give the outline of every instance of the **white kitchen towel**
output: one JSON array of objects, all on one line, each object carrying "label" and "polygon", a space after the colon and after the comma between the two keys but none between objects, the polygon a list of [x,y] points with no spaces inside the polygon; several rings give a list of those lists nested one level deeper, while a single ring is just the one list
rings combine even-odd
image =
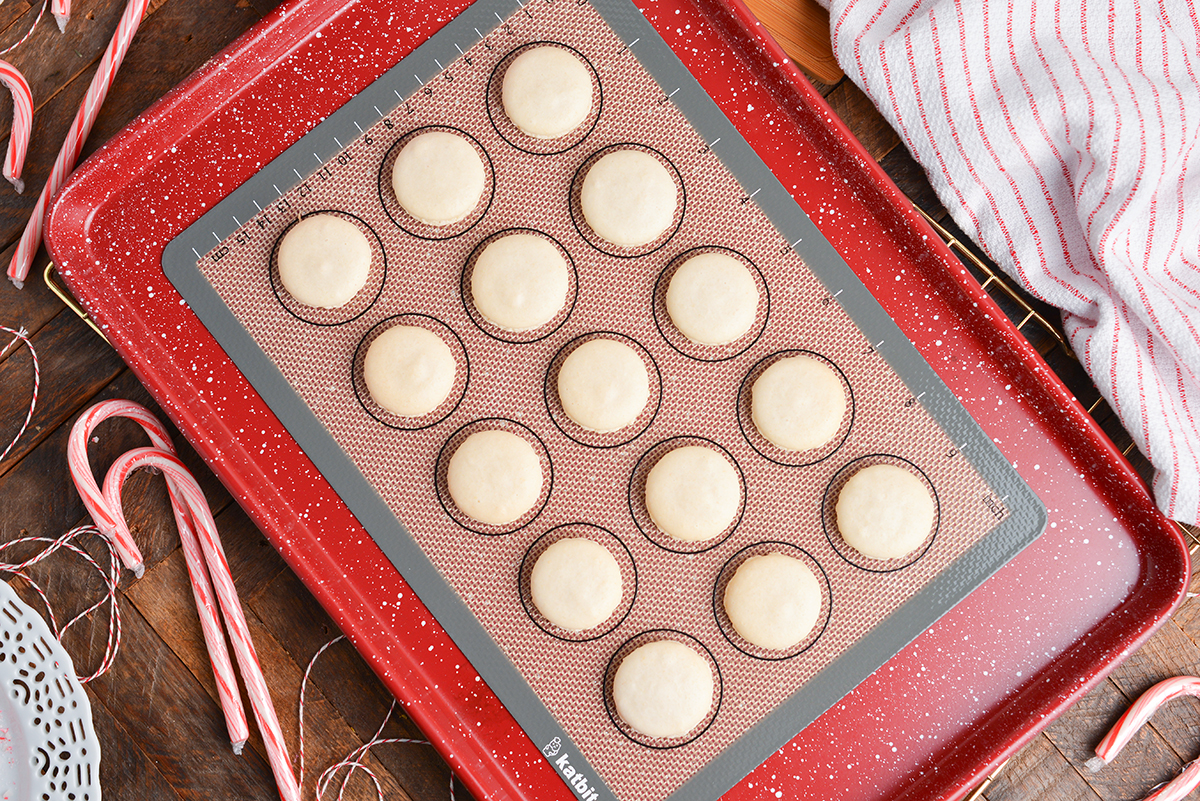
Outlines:
[{"label": "white kitchen towel", "polygon": [[1034,295],[1062,309],[1065,329],[1086,370],[1157,470],[1153,487],[1158,506],[1171,518],[1195,524],[1200,516],[1200,18],[1189,0],[826,0],[837,61],[898,131],[956,222],[1005,270]]}]

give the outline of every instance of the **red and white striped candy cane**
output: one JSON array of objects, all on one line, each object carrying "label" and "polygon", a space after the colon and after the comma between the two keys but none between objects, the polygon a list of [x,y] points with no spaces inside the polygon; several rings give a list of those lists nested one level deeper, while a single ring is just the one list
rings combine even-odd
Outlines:
[{"label": "red and white striped candy cane", "polygon": [[[1200,678],[1185,676],[1171,678],[1158,683],[1143,693],[1138,699],[1121,717],[1096,748],[1097,757],[1088,761],[1087,767],[1095,772],[1113,760],[1162,704],[1185,695],[1200,696]],[[1200,784],[1200,759],[1188,764],[1176,778],[1158,788],[1142,801],[1180,801]]]},{"label": "red and white striped candy cane", "polygon": [[6,61],[0,60],[0,81],[10,90],[13,100],[13,118],[10,136],[3,167],[3,176],[12,183],[18,193],[24,192],[24,184],[21,175],[31,133],[33,110],[33,102],[30,88],[22,73]]},{"label": "red and white striped candy cane", "polygon": [[283,801],[299,801],[299,789],[272,700],[263,675],[212,516],[201,489],[178,458],[158,448],[139,448],[124,454],[110,467],[104,482],[103,495],[109,506],[115,512],[117,526],[124,526],[120,495],[122,485],[131,472],[142,467],[156,468],[173,481],[196,526],[200,542],[232,644],[280,793]]},{"label": "red and white striped candy cane", "polygon": [[53,16],[54,16],[58,25],[60,32],[64,32],[68,21],[70,17],[71,4],[71,0],[52,0],[51,4]]},{"label": "red and white striped candy cane", "polygon": [[[119,523],[111,505],[97,486],[87,456],[87,445],[95,428],[103,421],[112,417],[123,417],[137,422],[147,434],[156,448],[174,456],[174,449],[166,429],[157,418],[141,405],[131,401],[115,399],[96,404],[79,417],[72,429],[67,448],[69,469],[81,497],[99,531],[111,542],[130,568],[140,577],[144,569],[140,553],[122,518]],[[240,753],[248,737],[248,725],[222,630],[215,597],[205,568],[204,559],[187,504],[181,497],[175,480],[168,475],[167,485],[191,583],[199,617],[234,752]]]},{"label": "red and white striped candy cane", "polygon": [[[140,578],[144,572],[143,559],[136,543],[126,530],[118,529],[115,518],[94,478],[87,456],[88,442],[95,428],[102,422],[112,417],[123,417],[137,422],[147,434],[154,446],[173,453],[174,449],[166,430],[157,418],[141,405],[131,401],[116,399],[102,402],[91,407],[77,419],[70,434],[67,447],[68,467],[83,502],[98,529],[114,544],[124,564]],[[172,492],[172,505],[176,512],[176,521],[183,527],[191,528],[185,514],[179,514],[187,508],[181,503],[177,503]]]},{"label": "red and white striped candy cane", "polygon": [[149,0],[129,0],[115,33],[106,50],[70,129],[11,261],[7,275],[18,288],[22,287],[42,238],[44,219],[50,198],[61,186],[73,168],[118,69],[146,10]]}]

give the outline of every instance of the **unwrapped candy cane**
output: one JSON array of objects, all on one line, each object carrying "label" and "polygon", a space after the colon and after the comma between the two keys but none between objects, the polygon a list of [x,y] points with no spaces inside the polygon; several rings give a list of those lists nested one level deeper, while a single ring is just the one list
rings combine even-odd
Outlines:
[{"label": "unwrapped candy cane", "polygon": [[[123,515],[119,518],[95,482],[87,455],[87,446],[94,430],[101,422],[112,417],[123,417],[138,423],[158,450],[175,455],[168,433],[159,420],[141,405],[127,400],[113,399],[96,404],[79,417],[73,427],[67,445],[68,467],[82,500],[98,530],[113,546],[126,565],[140,578],[144,570],[142,557],[124,521]],[[218,693],[234,752],[240,753],[248,737],[248,725],[217,610],[217,604],[188,507],[174,478],[168,476],[166,482],[205,641],[214,672]],[[118,499],[116,511],[121,511]]]},{"label": "unwrapped candy cane", "polygon": [[[1111,762],[1160,706],[1166,702],[1185,695],[1200,696],[1200,677],[1174,677],[1160,682],[1143,693],[1138,699],[1123,715],[1095,749],[1097,756],[1086,763],[1087,767],[1094,772]],[[1142,801],[1180,801],[1200,784],[1200,759],[1186,765],[1178,777],[1158,788]]]},{"label": "unwrapped candy cane", "polygon": [[31,133],[33,109],[33,103],[30,87],[20,71],[6,61],[0,60],[0,81],[10,90],[13,100],[13,118],[9,142],[3,166],[3,176],[12,183],[18,193],[24,192],[24,184],[21,175]]},{"label": "unwrapped candy cane", "polygon": [[11,261],[7,275],[18,288],[22,287],[31,267],[33,258],[41,242],[44,220],[50,198],[61,186],[73,168],[118,69],[146,10],[149,0],[129,0],[115,33],[106,50],[70,129]]},{"label": "unwrapped candy cane", "polygon": [[110,468],[104,480],[103,497],[114,514],[117,528],[126,528],[120,497],[121,488],[129,474],[139,468],[145,467],[159,470],[172,481],[194,524],[245,685],[283,801],[299,801],[299,789],[272,700],[263,675],[212,516],[201,489],[178,458],[158,448],[137,448],[121,456]]},{"label": "unwrapped candy cane", "polygon": [[70,0],[51,0],[52,12],[58,25],[60,32],[64,32],[70,16],[71,3]]}]

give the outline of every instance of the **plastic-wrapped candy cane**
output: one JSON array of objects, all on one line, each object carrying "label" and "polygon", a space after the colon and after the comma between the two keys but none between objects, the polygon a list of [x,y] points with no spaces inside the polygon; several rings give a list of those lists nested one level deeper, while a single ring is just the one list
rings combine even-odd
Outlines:
[{"label": "plastic-wrapped candy cane", "polygon": [[3,166],[3,176],[12,183],[18,193],[24,192],[24,183],[21,176],[32,128],[33,102],[30,87],[21,72],[8,62],[0,60],[0,81],[10,90],[13,100],[13,119],[9,142]]},{"label": "plastic-wrapped candy cane", "polygon": [[[73,427],[67,444],[68,466],[82,500],[100,533],[112,544],[127,566],[140,577],[144,570],[140,553],[121,516],[120,521],[94,480],[87,454],[87,446],[94,430],[100,423],[112,417],[124,417],[139,424],[156,448],[174,456],[174,449],[168,433],[159,420],[144,407],[131,401],[115,399],[96,404],[79,417]],[[217,609],[217,602],[206,570],[204,558],[188,507],[174,478],[168,475],[167,485],[206,645],[213,668],[221,704],[234,751],[240,753],[248,737],[248,723],[237,686]],[[115,511],[120,511],[119,501]]]},{"label": "plastic-wrapped candy cane", "polygon": [[[1164,680],[1145,691],[1123,715],[1096,748],[1097,757],[1089,760],[1085,765],[1094,772],[1111,762],[1160,706],[1168,701],[1185,695],[1200,696],[1200,678],[1185,676]],[[1142,801],[1180,801],[1200,784],[1200,759],[1187,764],[1179,776],[1158,788]]]},{"label": "plastic-wrapped candy cane", "polygon": [[148,5],[149,0],[129,0],[115,33],[106,50],[74,120],[10,263],[8,277],[19,288],[23,286],[42,238],[44,219],[50,199],[61,186],[73,168],[111,85]]},{"label": "plastic-wrapped candy cane", "polygon": [[117,528],[126,527],[121,509],[120,490],[131,471],[144,467],[160,470],[168,479],[173,480],[195,526],[227,629],[266,749],[268,758],[283,801],[299,801],[299,790],[272,700],[263,675],[212,516],[201,489],[178,458],[158,448],[139,448],[122,455],[109,469],[104,482],[103,495],[114,515]]}]

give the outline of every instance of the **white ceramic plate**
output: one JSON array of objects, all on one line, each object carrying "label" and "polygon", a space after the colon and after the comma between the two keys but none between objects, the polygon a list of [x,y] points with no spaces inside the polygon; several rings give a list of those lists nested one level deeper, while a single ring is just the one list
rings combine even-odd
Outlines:
[{"label": "white ceramic plate", "polygon": [[61,798],[76,801],[100,801],[99,760],[100,752],[92,721],[90,700],[75,676],[73,662],[53,636],[43,618],[21,600],[6,582],[0,582],[0,801],[56,801]]}]

